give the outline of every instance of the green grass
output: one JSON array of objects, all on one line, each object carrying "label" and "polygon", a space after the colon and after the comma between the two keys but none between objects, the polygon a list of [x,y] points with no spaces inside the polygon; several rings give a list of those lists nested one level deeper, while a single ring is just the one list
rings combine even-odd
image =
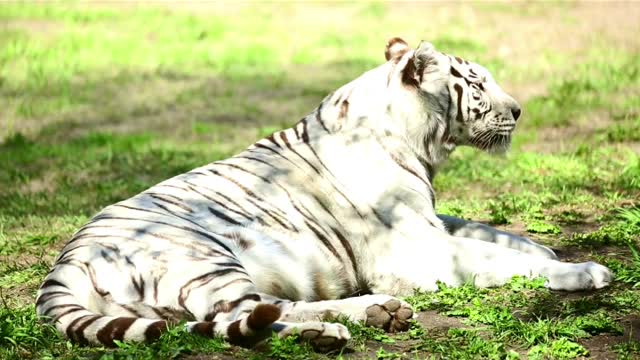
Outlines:
[{"label": "green grass", "polygon": [[[610,357],[629,359],[640,357],[640,344],[630,340],[625,318],[640,313],[640,121],[640,55],[604,31],[590,34],[587,41],[580,42],[582,17],[579,5],[565,3],[516,5],[476,4],[430,6],[385,3],[325,4],[198,7],[151,5],[118,8],[107,4],[14,2],[0,5],[0,64],[0,359],[143,359],[219,355],[252,359],[363,358],[572,359],[603,351]],[[518,277],[498,289],[450,288],[441,285],[439,293],[417,292],[407,299],[416,309],[453,322],[450,327],[430,327],[416,320],[405,333],[391,334],[338,319],[350,328],[353,338],[345,352],[322,356],[292,339],[271,339],[263,352],[240,349],[218,340],[189,336],[176,327],[154,344],[121,344],[115,349],[76,347],[60,337],[52,327],[37,321],[33,307],[35,292],[63,243],[100,208],[128,197],[164,179],[233,154],[264,135],[290,125],[314,108],[326,94],[382,61],[385,39],[399,35],[416,45],[420,39],[431,41],[438,49],[484,64],[506,90],[530,96],[519,98],[524,110],[510,154],[496,158],[471,149],[458,149],[436,178],[439,212],[490,223],[507,230],[524,234],[558,249],[562,257],[577,261],[597,260],[613,269],[617,281],[606,290],[576,296],[544,290],[542,280],[527,281]],[[572,44],[525,34],[528,27],[560,19]],[[612,348],[595,347],[589,340],[607,337],[616,340]],[[523,29],[523,34],[497,31],[501,23]],[[478,20],[495,21],[496,27],[479,26]]]},{"label": "green grass", "polygon": [[[526,280],[516,276],[509,284],[497,289],[477,289],[468,284],[459,288],[449,288],[441,284],[437,293],[426,293],[418,291],[407,299],[416,309],[423,310],[434,309],[445,315],[465,318],[467,324],[479,326],[474,329],[450,330],[444,343],[426,339],[426,345],[430,346],[429,351],[434,351],[436,345],[441,348],[449,341],[455,342],[450,346],[457,347],[461,345],[454,339],[464,338],[467,344],[475,342],[483,345],[476,344],[481,353],[465,353],[459,356],[478,355],[482,357],[502,358],[516,355],[511,353],[528,349],[528,356],[535,358],[543,358],[549,356],[556,358],[571,358],[588,354],[587,350],[575,341],[602,333],[613,334],[622,334],[622,328],[611,317],[615,312],[616,304],[599,298],[597,306],[580,306],[583,300],[577,301],[555,302],[551,293],[544,288],[545,279]],[[448,353],[441,349],[443,355]]]},{"label": "green grass", "polygon": [[9,309],[4,307],[0,309],[0,359],[22,359],[26,358],[49,359],[69,359],[98,358],[102,360],[113,359],[172,359],[191,354],[209,354],[223,352],[231,347],[220,338],[210,339],[186,333],[179,327],[175,327],[161,336],[157,341],[151,344],[118,343],[116,349],[107,349],[99,347],[80,347],[71,343],[62,337],[52,325],[44,324],[38,320],[32,306]]}]

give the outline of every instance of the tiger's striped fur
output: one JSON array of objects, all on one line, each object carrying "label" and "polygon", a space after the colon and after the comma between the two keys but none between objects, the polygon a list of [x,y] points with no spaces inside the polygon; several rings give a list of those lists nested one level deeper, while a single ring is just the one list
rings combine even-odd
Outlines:
[{"label": "tiger's striped fur", "polygon": [[324,315],[342,315],[393,331],[406,329],[412,312],[408,305],[391,297],[408,293],[414,288],[434,289],[437,280],[456,285],[472,280],[480,287],[502,284],[513,275],[548,276],[550,288],[571,290],[605,286],[611,279],[607,269],[594,263],[568,264],[557,262],[552,251],[527,239],[462,220],[436,215],[432,180],[438,166],[457,145],[472,145],[488,151],[506,150],[520,110],[516,102],[498,88],[484,67],[438,52],[428,42],[411,51],[403,40],[395,38],[387,45],[387,62],[355,79],[324,99],[318,108],[291,127],[268,136],[228,159],[212,163],[165,181],[129,199],[105,208],[75,233],[63,249],[37,294],[37,313],[50,319],[65,336],[78,343],[113,345],[113,340],[146,341],[155,339],[172,323],[187,319],[189,330],[211,336],[218,334],[237,344],[251,345],[276,330],[282,337],[297,331],[321,350],[344,346],[350,335],[342,325],[322,322]]}]

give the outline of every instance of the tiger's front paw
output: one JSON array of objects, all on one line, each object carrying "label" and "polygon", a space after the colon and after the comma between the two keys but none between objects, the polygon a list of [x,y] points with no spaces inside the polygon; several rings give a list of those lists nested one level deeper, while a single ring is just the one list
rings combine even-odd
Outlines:
[{"label": "tiger's front paw", "polygon": [[576,263],[578,264],[566,263],[560,263],[560,266],[543,271],[542,275],[548,278],[547,287],[553,290],[578,291],[583,290],[600,289],[610,284],[613,279],[613,273],[607,268],[599,264],[592,262]]},{"label": "tiger's front paw", "polygon": [[366,308],[366,319],[365,324],[374,327],[381,328],[388,332],[392,332],[407,331],[410,325],[409,321],[413,316],[413,310],[409,305],[395,298],[392,298],[382,304],[375,304]]}]

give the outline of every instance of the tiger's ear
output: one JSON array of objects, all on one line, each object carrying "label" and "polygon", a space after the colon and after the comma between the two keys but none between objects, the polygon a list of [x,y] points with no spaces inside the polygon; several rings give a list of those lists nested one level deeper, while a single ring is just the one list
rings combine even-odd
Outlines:
[{"label": "tiger's ear", "polygon": [[394,37],[388,41],[385,50],[385,57],[387,61],[393,58],[398,58],[405,54],[410,49],[407,43],[402,39],[398,37]]},{"label": "tiger's ear", "polygon": [[416,68],[420,71],[426,70],[430,66],[437,65],[436,51],[434,46],[430,43],[422,40],[420,44],[415,51],[413,60]]},{"label": "tiger's ear", "polygon": [[413,57],[408,61],[403,73],[402,80],[407,84],[417,87],[419,87],[422,81],[424,74],[431,72],[431,68],[436,67],[438,63],[437,60],[435,47],[430,43],[423,40],[414,52]]}]

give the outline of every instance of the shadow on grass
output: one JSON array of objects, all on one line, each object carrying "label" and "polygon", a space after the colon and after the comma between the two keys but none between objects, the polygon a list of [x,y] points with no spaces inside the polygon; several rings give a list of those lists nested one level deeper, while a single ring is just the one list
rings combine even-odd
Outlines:
[{"label": "shadow on grass", "polygon": [[205,74],[199,75],[159,70],[152,73],[123,73],[81,83],[57,95],[73,106],[56,110],[39,104],[37,99],[51,95],[47,89],[23,97],[23,106],[44,106],[26,113],[34,116],[18,120],[27,135],[19,131],[0,142],[0,167],[7,170],[0,173],[0,214],[14,216],[80,213],[89,215],[106,205],[127,198],[160,181],[213,161],[228,157],[270,132],[289,126],[314,109],[326,94],[375,64],[357,59],[320,67],[307,65],[269,75],[217,77]]}]

